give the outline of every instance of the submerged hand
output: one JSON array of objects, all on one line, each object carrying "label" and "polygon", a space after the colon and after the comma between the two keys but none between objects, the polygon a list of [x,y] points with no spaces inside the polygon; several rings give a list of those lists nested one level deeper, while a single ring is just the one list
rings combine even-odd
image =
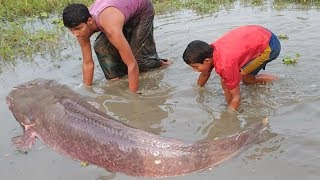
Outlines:
[{"label": "submerged hand", "polygon": [[233,108],[229,106],[227,109],[227,112],[234,114],[239,114],[239,112]]},{"label": "submerged hand", "polygon": [[129,94],[136,95],[140,95],[143,94],[139,91],[133,92],[129,90],[127,91]]}]

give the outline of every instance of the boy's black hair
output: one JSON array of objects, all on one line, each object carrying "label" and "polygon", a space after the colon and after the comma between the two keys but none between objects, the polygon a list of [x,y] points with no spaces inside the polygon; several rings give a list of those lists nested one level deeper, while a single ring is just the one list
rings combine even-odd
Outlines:
[{"label": "boy's black hair", "polygon": [[88,8],[83,4],[79,4],[75,3],[74,4],[70,4],[67,6],[65,8],[63,12],[63,20],[64,26],[69,28],[73,28],[77,26],[82,23],[86,23],[89,17],[91,17],[91,13],[90,15]]},{"label": "boy's black hair", "polygon": [[203,41],[197,40],[193,40],[195,41],[190,42],[186,48],[183,54],[183,59],[187,64],[200,63],[202,64],[205,59],[208,58],[212,58],[213,54],[213,50],[211,46],[207,43]]}]

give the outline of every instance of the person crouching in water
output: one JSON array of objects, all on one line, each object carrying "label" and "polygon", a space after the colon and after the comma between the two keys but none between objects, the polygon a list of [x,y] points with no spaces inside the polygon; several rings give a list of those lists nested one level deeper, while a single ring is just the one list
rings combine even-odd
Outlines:
[{"label": "person crouching in water", "polygon": [[198,79],[197,84],[202,87],[206,84],[211,74],[213,68],[215,68],[216,73],[221,77],[221,83],[228,106],[229,110],[237,111],[240,105],[240,101],[241,97],[240,92],[240,81],[246,84],[255,84],[259,83],[263,84],[277,79],[277,76],[266,74],[257,74],[261,69],[265,69],[267,64],[278,57],[281,50],[281,46],[279,40],[276,35],[266,28],[256,25],[248,25],[236,28],[228,32],[211,44],[198,40],[190,42],[183,53],[183,60],[196,71],[201,72]]},{"label": "person crouching in water", "polygon": [[88,8],[83,4],[71,4],[66,7],[63,12],[63,23],[76,37],[80,45],[83,59],[82,65],[83,83],[87,86],[91,86],[93,81],[94,67],[90,38],[95,32],[100,32],[95,41],[93,46],[101,67],[106,79],[117,79],[128,74],[129,90],[134,93],[138,92],[139,78],[139,71],[144,71],[161,67],[170,64],[166,60],[159,58],[157,53],[153,35],[153,23],[155,12],[152,4],[150,0],[95,0],[93,4]]}]

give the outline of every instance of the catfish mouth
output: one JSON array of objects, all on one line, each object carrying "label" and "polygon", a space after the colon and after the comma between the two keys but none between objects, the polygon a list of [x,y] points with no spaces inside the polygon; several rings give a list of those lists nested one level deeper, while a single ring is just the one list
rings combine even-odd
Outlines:
[{"label": "catfish mouth", "polygon": [[6,102],[8,105],[10,110],[12,110],[13,104],[14,106],[13,100],[14,102],[14,98],[12,97],[13,95],[17,90],[15,87],[9,94],[6,98]]},{"label": "catfish mouth", "polygon": [[[24,115],[20,113],[14,113],[14,116],[24,129],[27,130],[34,126],[34,125],[27,116]],[[6,101],[8,105],[10,110],[13,112],[15,111],[14,108],[15,103],[14,102],[14,98],[12,96],[14,95],[15,91],[19,90],[18,89],[14,89],[6,98]]]},{"label": "catfish mouth", "polygon": [[9,108],[14,104],[12,103],[13,99],[11,96],[7,96],[6,99],[6,103],[8,104]]}]

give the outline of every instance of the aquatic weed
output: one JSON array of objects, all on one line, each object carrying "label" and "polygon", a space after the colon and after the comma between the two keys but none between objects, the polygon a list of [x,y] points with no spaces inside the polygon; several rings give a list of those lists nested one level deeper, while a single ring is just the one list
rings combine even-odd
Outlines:
[{"label": "aquatic weed", "polygon": [[82,162],[79,164],[83,167],[85,167],[89,166],[89,163],[88,162]]},{"label": "aquatic weed", "polygon": [[298,53],[296,53],[294,58],[292,58],[289,56],[285,56],[283,60],[282,60],[284,64],[288,65],[292,65],[297,63],[299,58],[301,55]]},{"label": "aquatic weed", "polygon": [[280,40],[288,40],[289,39],[288,35],[284,34],[279,34],[278,37]]}]

